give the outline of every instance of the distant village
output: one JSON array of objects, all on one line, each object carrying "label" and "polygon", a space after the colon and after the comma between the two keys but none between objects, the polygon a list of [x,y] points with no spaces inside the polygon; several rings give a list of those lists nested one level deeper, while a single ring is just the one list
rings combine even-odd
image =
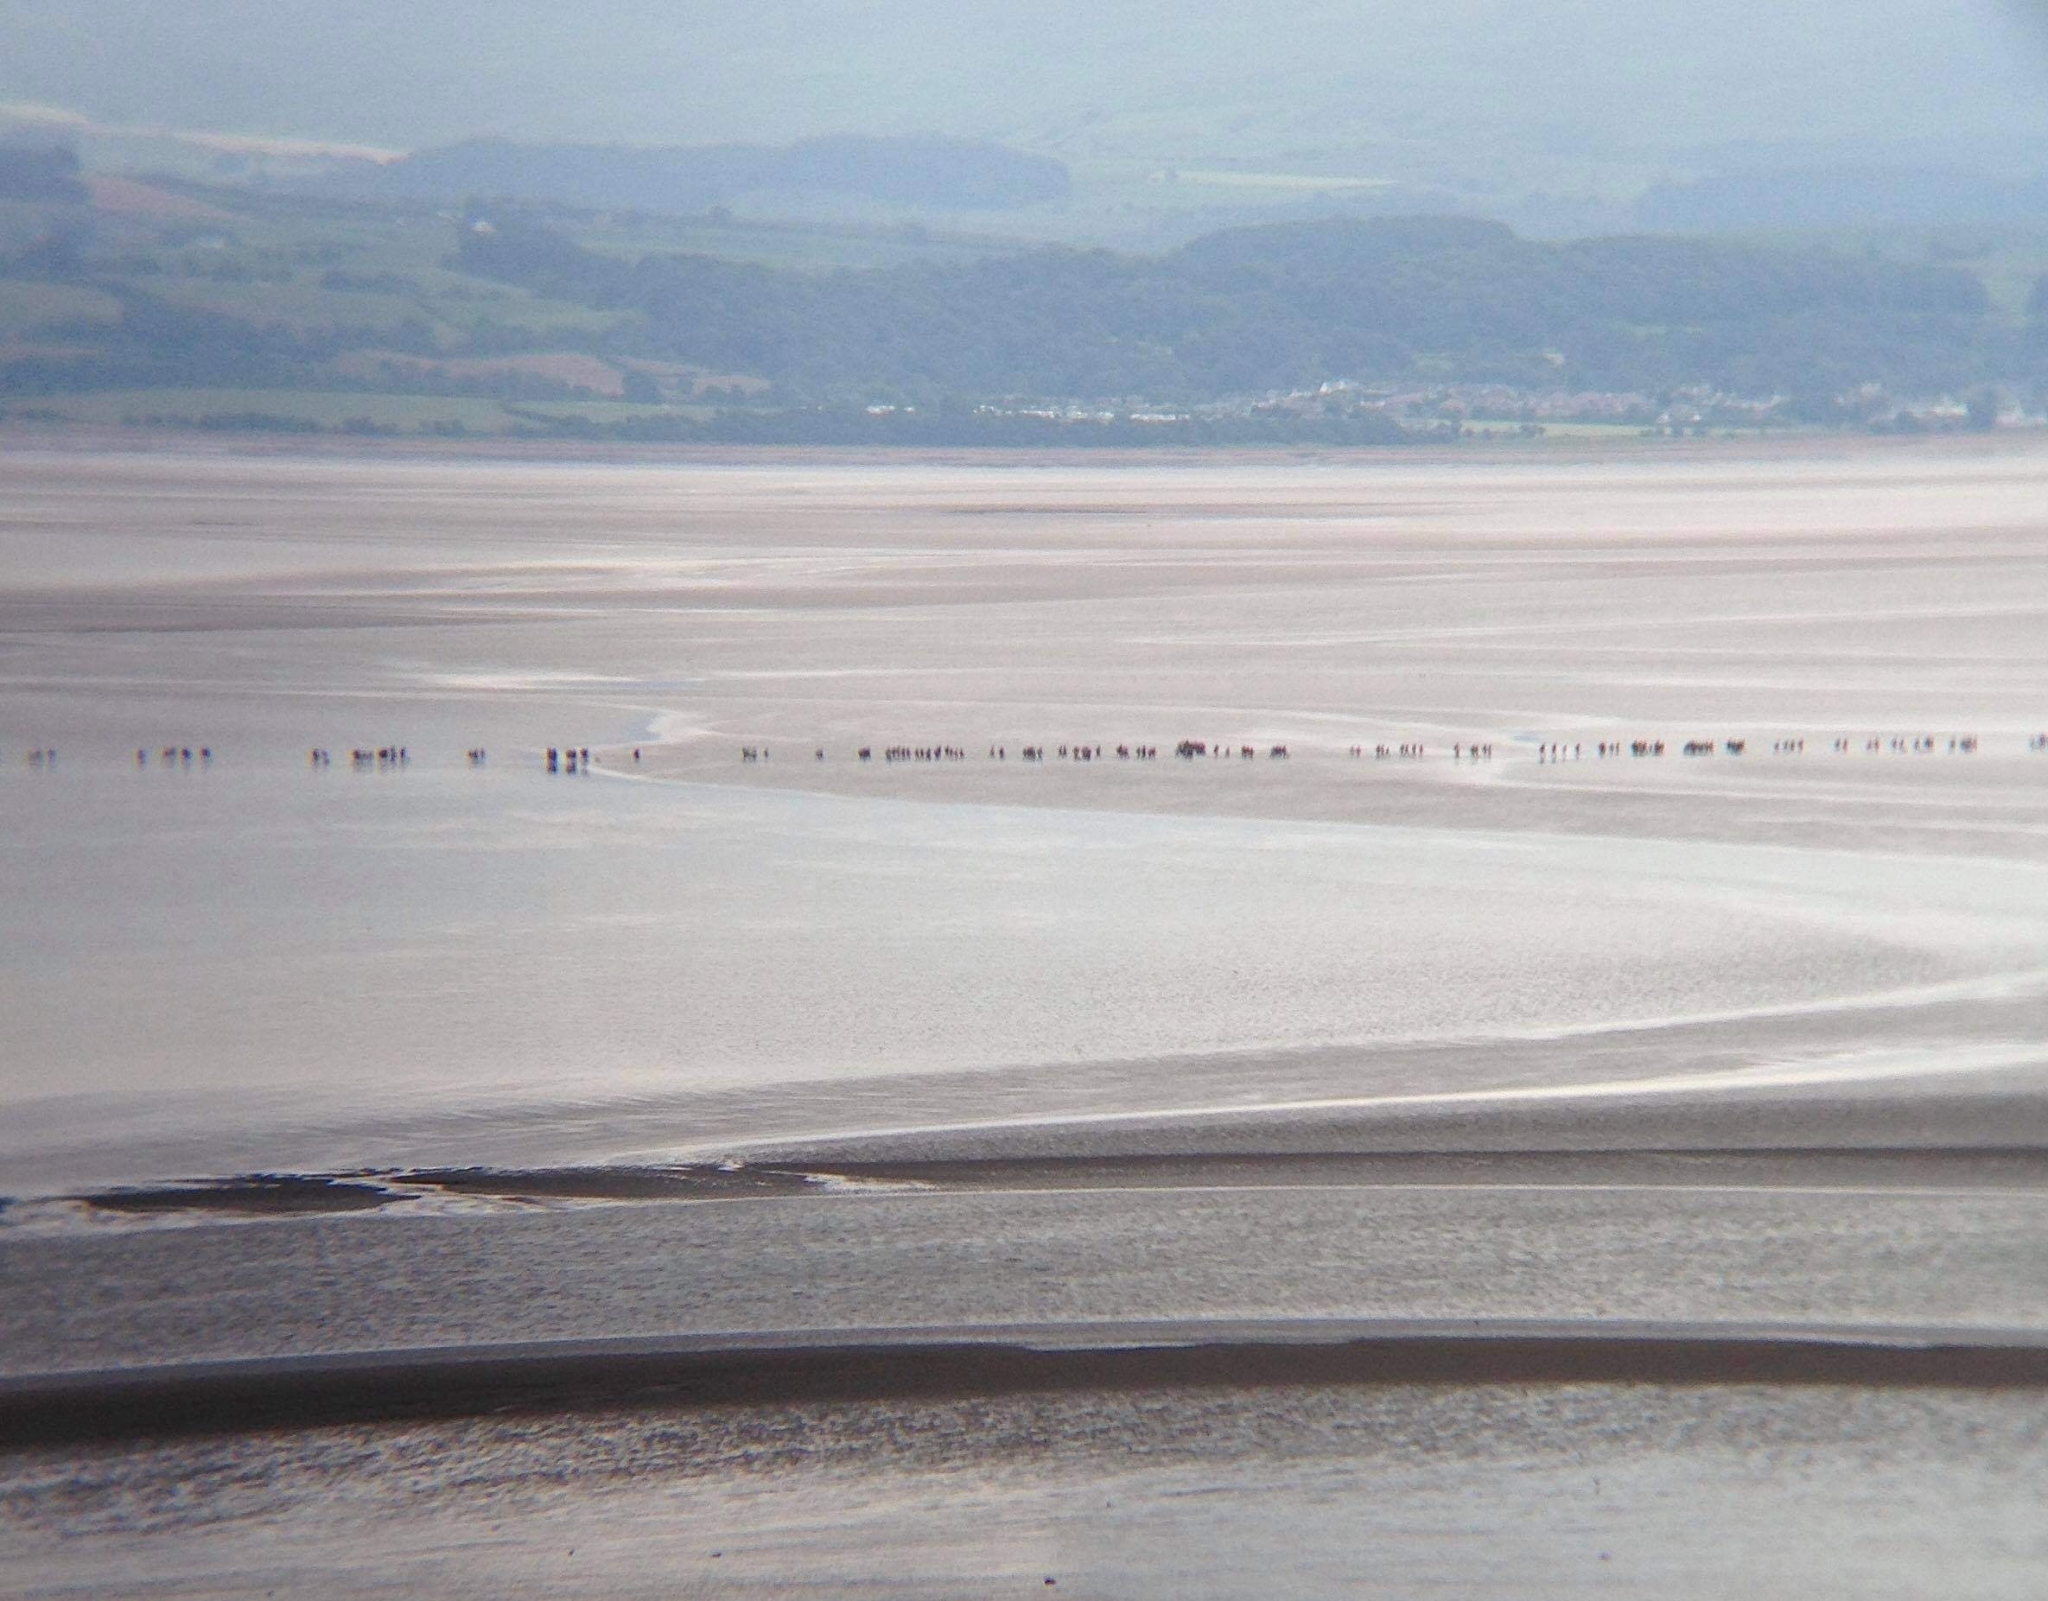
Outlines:
[{"label": "distant village", "polygon": [[[1140,402],[1118,407],[1070,401],[980,405],[978,414],[1069,423],[1181,425],[1200,422],[1329,421],[1376,415],[1404,425],[1446,431],[1540,436],[1552,427],[1631,429],[1646,437],[1707,437],[1721,433],[1793,428],[1821,422],[1785,395],[1747,396],[1700,385],[1653,393],[1520,387],[1503,383],[1377,384],[1338,379],[1310,388],[1236,396],[1179,408]],[[2048,410],[1993,392],[1968,396],[1898,397],[1874,383],[1831,397],[1830,426],[1857,425],[1874,432],[1904,434],[2048,428]],[[874,406],[871,415],[893,414],[899,408]]]}]

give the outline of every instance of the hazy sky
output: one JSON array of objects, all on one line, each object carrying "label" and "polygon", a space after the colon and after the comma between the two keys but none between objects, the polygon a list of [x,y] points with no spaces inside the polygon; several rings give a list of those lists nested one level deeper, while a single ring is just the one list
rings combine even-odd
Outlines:
[{"label": "hazy sky", "polygon": [[1735,140],[1998,140],[2048,134],[2048,54],[2022,0],[1716,0],[1624,7],[1607,0],[1269,0],[1261,6],[1156,0],[578,0],[0,0],[0,97],[59,103],[102,119],[413,146],[487,131],[533,139],[653,142],[783,138],[820,131],[928,131],[1001,137],[1081,157],[1331,153],[1389,141],[1472,149],[1516,144],[1608,158]]}]

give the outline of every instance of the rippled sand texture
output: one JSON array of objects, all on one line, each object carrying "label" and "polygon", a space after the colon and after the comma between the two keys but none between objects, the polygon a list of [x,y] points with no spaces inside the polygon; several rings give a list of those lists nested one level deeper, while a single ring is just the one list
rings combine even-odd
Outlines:
[{"label": "rippled sand texture", "polygon": [[[0,1153],[15,1192],[194,1173],[712,1154],[749,1141],[1071,1116],[1370,1114],[1455,1097],[1742,1095],[1796,1088],[2033,1106],[2048,1051],[2048,755],[2027,749],[2048,719],[2048,453],[2014,446],[1565,462],[547,464],[197,455],[11,454],[0,467],[0,844],[18,935],[0,948]],[[1173,761],[1179,738],[1254,746],[1258,760]],[[591,746],[597,774],[547,777],[546,744]],[[1104,744],[1104,761],[1022,763],[1022,745]],[[404,771],[351,773],[345,751],[402,743]],[[1666,740],[1662,760],[1596,759],[1598,741]],[[963,761],[883,763],[893,745],[960,747]],[[1685,739],[1747,740],[1745,755],[1680,758]],[[211,748],[212,764],[162,763],[164,744]],[[1117,743],[1158,745],[1158,761],[1117,761]]]}]

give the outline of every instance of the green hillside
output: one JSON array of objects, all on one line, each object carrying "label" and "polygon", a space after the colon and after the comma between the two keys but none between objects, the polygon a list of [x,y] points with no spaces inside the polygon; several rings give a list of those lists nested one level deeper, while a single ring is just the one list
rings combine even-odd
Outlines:
[{"label": "green hillside", "polygon": [[1567,431],[1892,423],[1910,411],[1955,419],[1973,394],[2038,399],[2048,336],[2024,238],[1912,249],[1626,237],[1552,243],[1468,219],[1339,220],[1233,229],[1147,255],[1041,246],[915,228],[751,223],[715,213],[683,218],[538,206],[349,201],[166,180],[148,184],[85,177],[85,198],[0,199],[0,411],[25,422],[406,434],[937,442],[1064,439],[1372,443],[1482,424]]}]

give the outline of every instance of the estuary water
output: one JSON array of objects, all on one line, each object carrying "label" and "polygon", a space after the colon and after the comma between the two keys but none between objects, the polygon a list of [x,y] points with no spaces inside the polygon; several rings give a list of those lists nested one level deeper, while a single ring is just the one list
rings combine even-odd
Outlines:
[{"label": "estuary water", "polygon": [[9,448],[0,482],[0,1588],[13,1595],[1161,1595],[2038,1596],[2048,1534],[2048,450],[2024,441],[1721,448],[1619,457],[1131,462],[697,458],[652,462]]}]

